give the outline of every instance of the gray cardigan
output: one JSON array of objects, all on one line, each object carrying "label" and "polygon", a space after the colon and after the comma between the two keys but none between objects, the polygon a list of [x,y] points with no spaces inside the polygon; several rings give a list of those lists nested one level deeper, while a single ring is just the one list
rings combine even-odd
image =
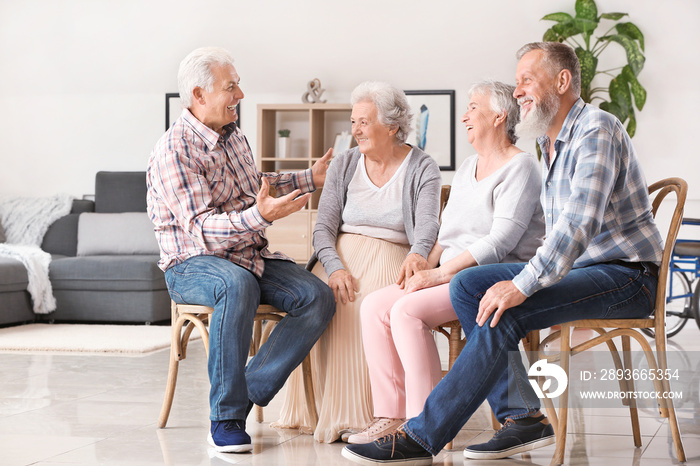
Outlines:
[{"label": "gray cardigan", "polygon": [[[416,147],[413,147],[413,152],[407,164],[403,193],[403,216],[406,233],[411,246],[410,253],[417,253],[427,258],[436,240],[439,227],[439,206],[441,186],[441,176],[439,168],[434,159]],[[319,203],[317,220],[313,232],[314,253],[309,262],[308,269],[319,259],[328,275],[344,267],[335,249],[337,237],[342,223],[342,214],[346,201],[348,186],[355,172],[360,156],[359,148],[355,147],[336,156],[330,165]]]}]

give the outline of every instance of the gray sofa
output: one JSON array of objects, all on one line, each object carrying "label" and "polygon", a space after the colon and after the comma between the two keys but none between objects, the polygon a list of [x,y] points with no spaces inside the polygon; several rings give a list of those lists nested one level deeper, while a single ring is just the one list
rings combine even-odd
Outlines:
[{"label": "gray sofa", "polygon": [[44,237],[42,249],[52,254],[49,276],[58,308],[49,315],[33,314],[31,300],[27,291],[27,273],[22,264],[15,260],[0,258],[0,325],[34,321],[146,323],[168,320],[170,316],[169,299],[163,273],[157,266],[158,252],[152,227],[146,216],[146,183],[145,172],[97,172],[95,186],[95,201],[73,200],[72,211],[52,224]]}]

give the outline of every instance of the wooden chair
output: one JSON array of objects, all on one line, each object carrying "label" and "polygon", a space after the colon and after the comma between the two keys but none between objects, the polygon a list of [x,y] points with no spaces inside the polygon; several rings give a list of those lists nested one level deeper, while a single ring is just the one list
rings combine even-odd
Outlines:
[{"label": "wooden chair", "polygon": [[[211,307],[196,305],[177,304],[171,301],[172,334],[169,369],[164,400],[158,422],[159,428],[164,428],[167,423],[174,395],[180,361],[186,358],[186,351],[191,333],[195,327],[199,330],[207,355],[209,351],[209,338],[207,325],[213,311]],[[267,339],[272,330],[274,325],[284,317],[285,313],[270,305],[260,305],[255,316],[250,351],[250,356],[254,356]],[[314,428],[318,420],[312,383],[310,359],[308,354],[302,364],[306,403],[309,417]],[[256,422],[263,422],[263,414],[262,407],[256,406]]]},{"label": "wooden chair", "polygon": [[[443,371],[443,376],[451,369],[455,361],[461,352],[466,342],[466,338],[462,337],[462,329],[459,320],[455,320],[453,321],[449,321],[434,328],[434,330],[444,335],[448,340],[448,371]],[[440,220],[443,211],[448,201],[451,190],[451,185],[443,185],[441,189],[440,208]]]},{"label": "wooden chair", "polygon": [[[560,330],[555,331],[539,343],[539,332],[532,332],[528,336],[532,342],[531,349],[538,348],[539,359],[545,357],[544,347],[556,339],[560,339],[560,352],[556,358],[569,376],[569,357],[604,343],[608,346],[617,368],[631,369],[630,342],[632,338],[636,340],[644,351],[650,369],[659,369],[663,371],[667,368],[665,318],[665,302],[669,265],[682,218],[687,191],[687,183],[681,178],[668,178],[652,184],[649,188],[650,195],[656,193],[652,202],[653,213],[655,217],[662,200],[671,192],[675,193],[676,202],[665,244],[661,266],[660,264],[654,315],[644,319],[593,319],[579,320],[562,324]],[[551,398],[544,398],[548,416],[555,428],[557,441],[552,464],[563,464],[564,459],[567,425],[568,403],[568,386],[559,399],[559,412],[557,416]],[[664,400],[659,405],[661,416],[668,418],[677,459],[683,463],[686,459],[673,400]],[[642,446],[637,408],[633,398],[629,403],[634,443],[636,447]],[[571,331],[575,329],[592,329],[598,335],[571,347]],[[670,392],[670,384],[667,379],[655,382],[655,391],[660,392]],[[652,347],[639,329],[654,328],[655,334]],[[623,357],[621,358],[613,341],[617,336],[621,337]],[[634,390],[633,381],[629,380],[624,390]]]}]

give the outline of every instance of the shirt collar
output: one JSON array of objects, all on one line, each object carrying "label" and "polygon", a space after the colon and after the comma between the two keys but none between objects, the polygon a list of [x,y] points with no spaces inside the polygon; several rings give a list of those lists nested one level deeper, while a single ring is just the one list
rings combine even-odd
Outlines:
[{"label": "shirt collar", "polygon": [[561,141],[566,142],[570,141],[575,123],[581,113],[584,109],[586,105],[582,98],[579,97],[570,110],[567,115],[565,119],[561,129],[556,139]]},{"label": "shirt collar", "polygon": [[[574,125],[579,116],[586,106],[585,102],[579,97],[570,110],[567,115],[560,131],[557,137],[556,141],[568,142],[571,138]],[[537,138],[537,142],[544,153],[545,148],[549,147],[549,138],[546,134]]]},{"label": "shirt collar", "polygon": [[223,127],[223,135],[213,130],[205,125],[192,114],[188,109],[184,109],[182,115],[183,120],[188,123],[203,140],[207,147],[212,151],[221,138],[224,143],[230,136],[230,135],[236,131],[236,123],[231,123]]}]

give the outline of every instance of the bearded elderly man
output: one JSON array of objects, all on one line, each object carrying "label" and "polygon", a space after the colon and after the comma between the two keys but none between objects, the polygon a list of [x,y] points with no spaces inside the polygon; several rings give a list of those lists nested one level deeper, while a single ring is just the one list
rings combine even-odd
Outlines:
[{"label": "bearded elderly man", "polygon": [[[294,174],[259,173],[247,141],[235,123],[237,119],[236,106],[244,96],[231,55],[221,48],[201,48],[192,52],[180,63],[178,85],[184,110],[179,118],[159,140],[150,157],[147,173],[149,215],[154,224],[161,253],[159,265],[164,271],[170,296],[177,303],[204,305],[214,308],[210,323],[208,368],[211,387],[209,396],[211,429],[208,441],[219,452],[240,452],[252,450],[251,439],[245,431],[245,421],[253,403],[264,407],[281,388],[292,370],[299,365],[326,327],[335,310],[334,297],[327,285],[282,254],[269,252],[264,230],[275,221],[302,208],[315,188],[323,185],[332,149],[310,169]],[[271,304],[287,313],[255,356],[246,364],[252,333],[253,320],[260,302]],[[281,196],[275,199],[268,194],[272,185]]]},{"label": "bearded elderly man", "polygon": [[510,352],[518,352],[518,343],[529,331],[583,318],[642,318],[652,313],[663,241],[652,217],[646,182],[629,137],[618,119],[580,99],[580,67],[574,49],[562,43],[529,43],[518,51],[515,95],[521,108],[521,121],[516,129],[520,137],[537,137],[544,158],[542,197],[546,226],[546,240],[528,263],[487,265],[466,269],[455,276],[450,283],[450,298],[466,335],[466,345],[451,369],[428,397],[421,415],[410,419],[393,434],[371,444],[346,446],[342,455],[359,463],[426,464],[452,439],[486,398],[502,427],[489,442],[466,447],[464,457],[471,459],[497,459],[554,443],[554,429],[540,412],[540,406],[520,358],[508,358]]}]

